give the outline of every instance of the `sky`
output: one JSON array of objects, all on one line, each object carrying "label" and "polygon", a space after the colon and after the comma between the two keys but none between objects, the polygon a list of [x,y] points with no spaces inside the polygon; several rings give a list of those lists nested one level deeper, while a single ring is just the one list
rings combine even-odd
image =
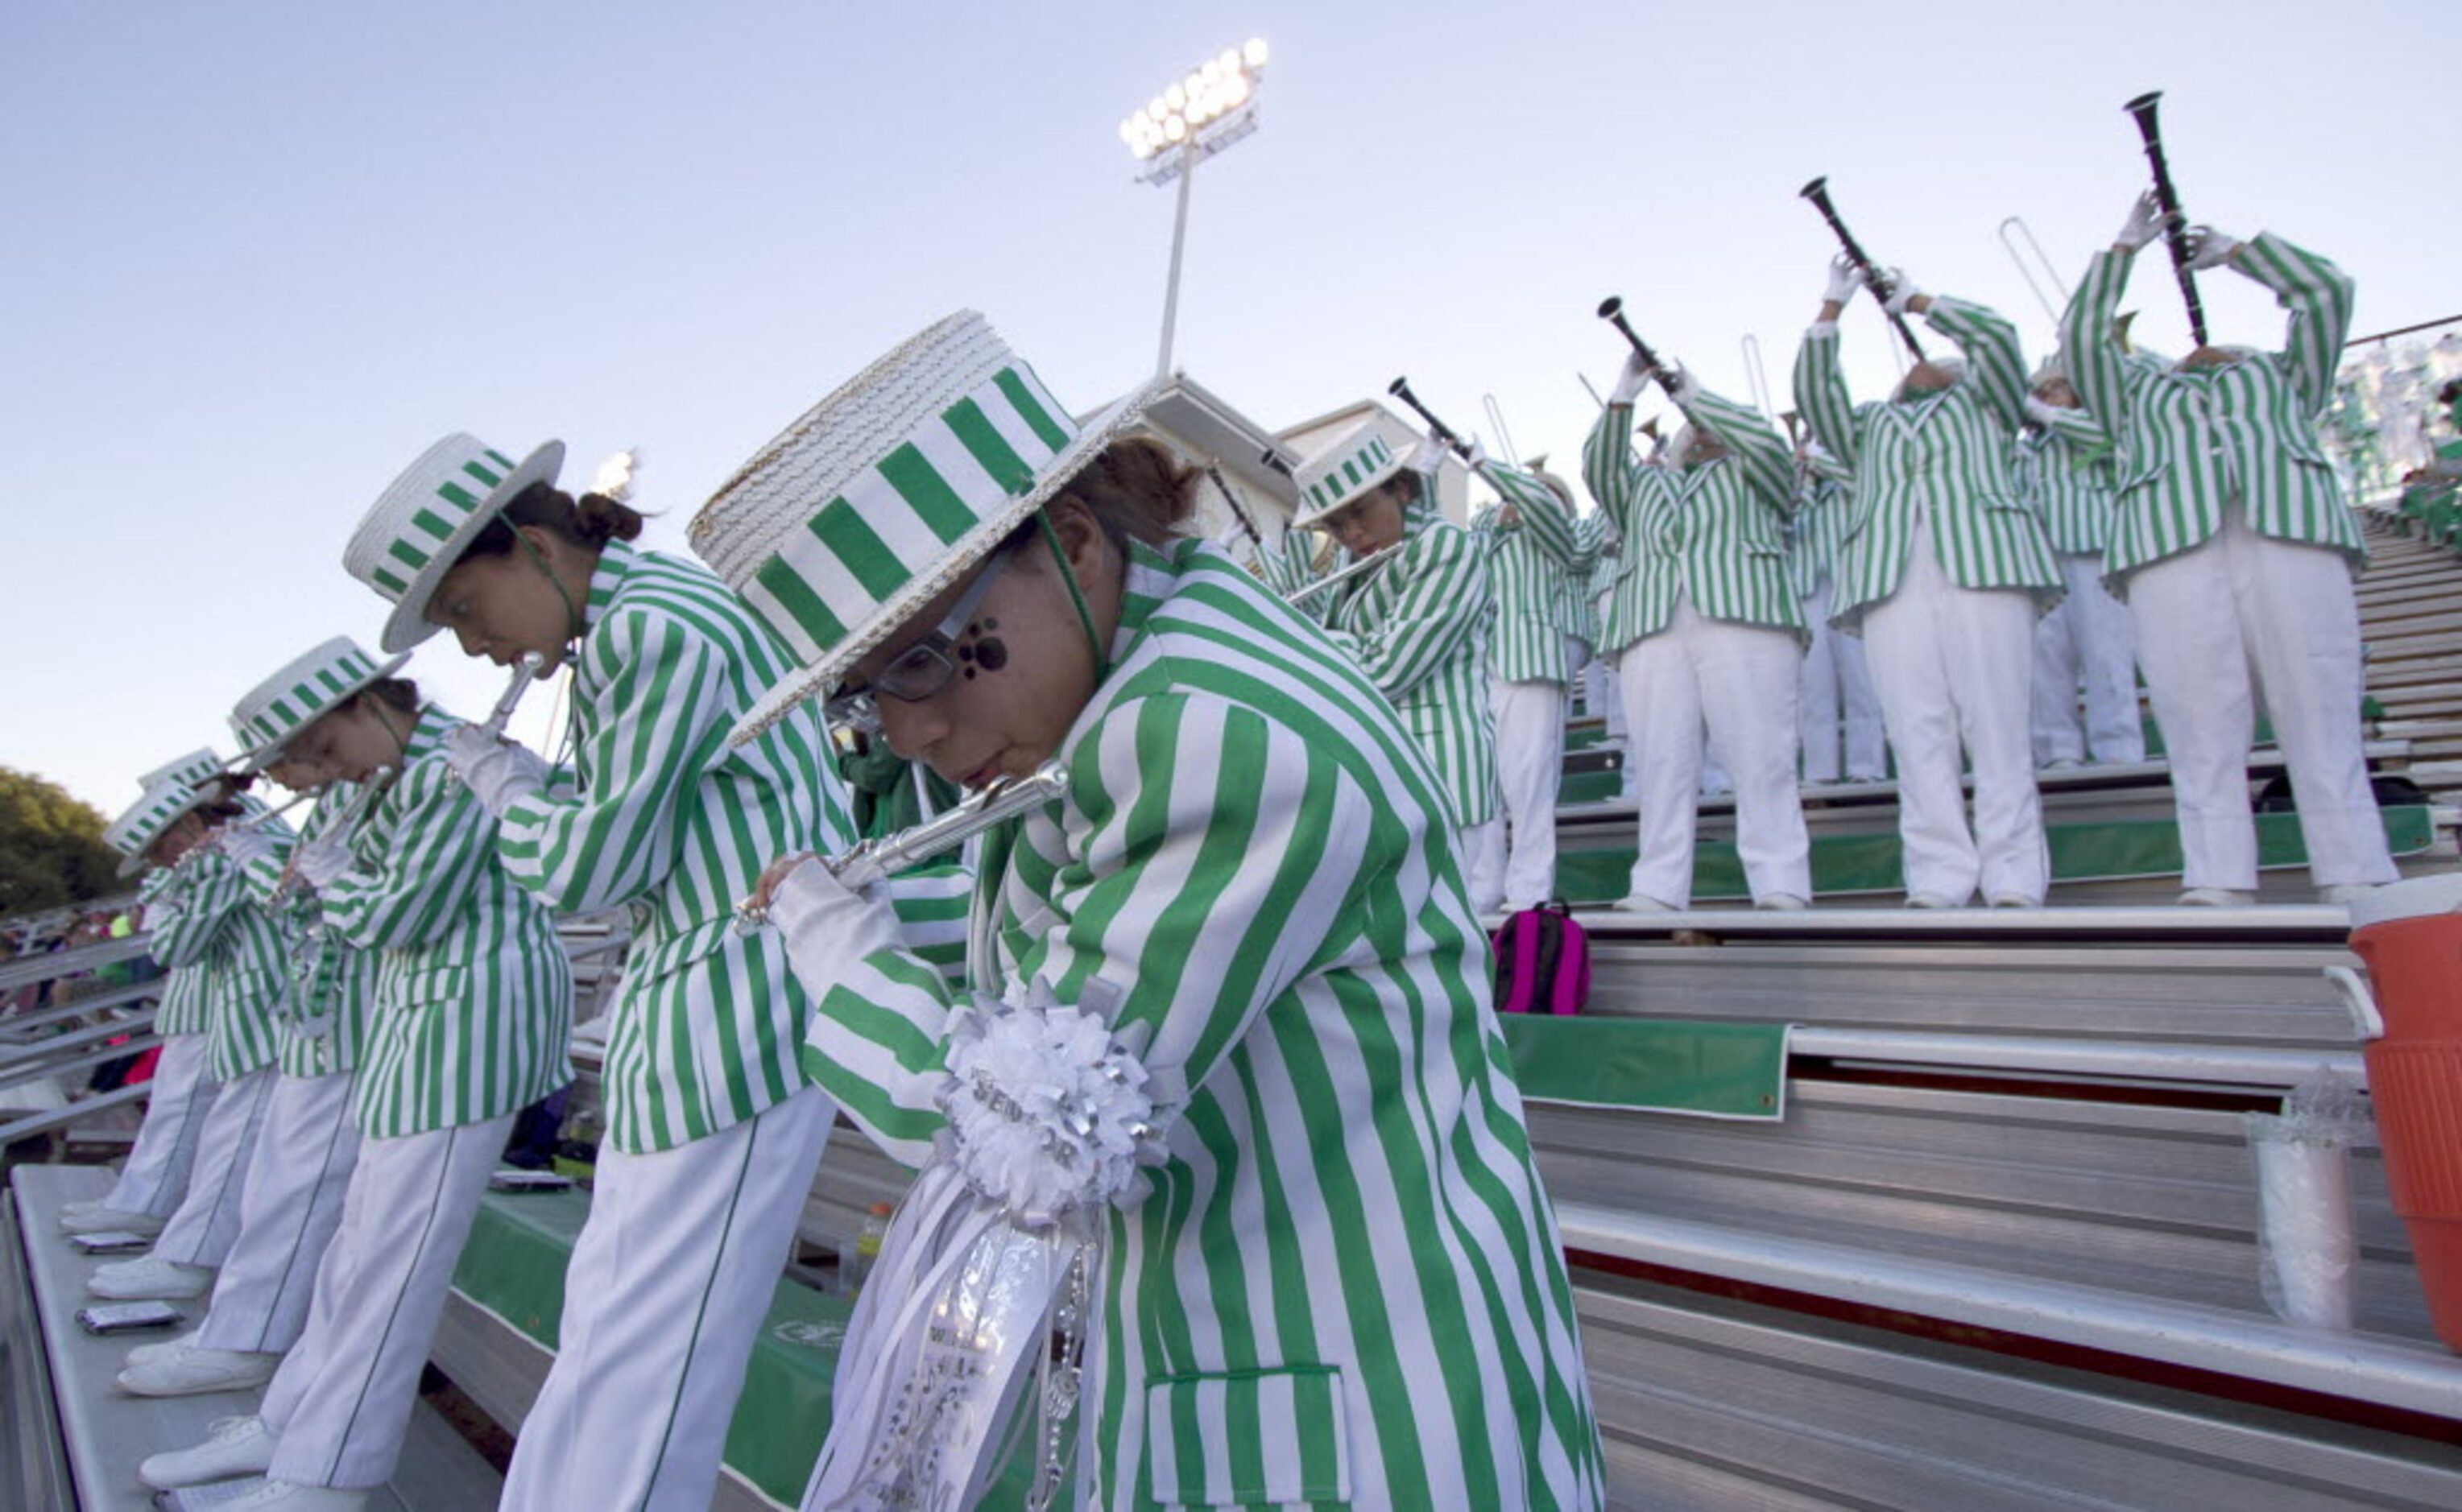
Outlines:
[{"label": "sky", "polygon": [[[1928,287],[2001,308],[2041,355],[2051,329],[1995,234],[2020,214],[2067,281],[2118,225],[2147,173],[2123,100],[2163,87],[2165,140],[2189,215],[2242,236],[2272,228],[2340,262],[2360,284],[2359,333],[2462,312],[2462,122],[2451,89],[2462,8],[2446,0],[2229,4],[1520,5],[910,5],[425,0],[398,6],[10,0],[0,29],[0,763],[47,776],[111,815],[136,799],[135,775],[226,733],[231,701],[293,655],[337,632],[373,644],[384,606],[337,565],[359,514],[425,444],[457,429],[514,455],[561,437],[575,484],[614,450],[637,445],[649,545],[680,551],[691,514],[752,450],[880,351],[955,308],[982,309],[1064,403],[1089,410],[1153,369],[1174,196],[1138,182],[1118,121],[1201,59],[1256,35],[1271,45],[1259,133],[1201,167],[1195,181],[1175,365],[1273,430],[1377,393],[1396,374],[1460,428],[1480,427],[1492,393],[1522,453],[1574,454],[1623,352],[1592,308],[1619,292],[1639,330],[1717,391],[1747,394],[1741,337],[1756,336],[1780,403],[1833,245],[1796,189],[1818,173],[1871,253]],[[476,717],[502,689],[501,673],[431,641],[409,671],[449,706]],[[2204,281],[2216,340],[2277,344],[2280,320],[2255,285],[2219,273]],[[1846,364],[1860,393],[1894,379],[1884,329],[1867,303],[1846,317]],[[2184,321],[2152,258],[2131,290],[2142,339],[2177,351]],[[513,729],[544,745],[549,700],[534,696]]]}]

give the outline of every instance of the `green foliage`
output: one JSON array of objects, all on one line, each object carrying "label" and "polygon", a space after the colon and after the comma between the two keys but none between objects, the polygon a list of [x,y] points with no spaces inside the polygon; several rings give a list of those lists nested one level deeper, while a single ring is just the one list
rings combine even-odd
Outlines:
[{"label": "green foliage", "polygon": [[119,857],[101,841],[106,818],[50,780],[0,766],[0,918],[111,895],[124,888],[116,876]]}]

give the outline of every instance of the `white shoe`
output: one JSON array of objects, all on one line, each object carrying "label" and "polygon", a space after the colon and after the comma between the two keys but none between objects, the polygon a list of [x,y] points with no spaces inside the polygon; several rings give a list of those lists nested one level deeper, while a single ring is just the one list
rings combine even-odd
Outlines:
[{"label": "white shoe", "polygon": [[166,1221],[147,1214],[107,1208],[97,1204],[74,1210],[64,1208],[59,1218],[59,1226],[64,1233],[76,1234],[126,1231],[149,1237],[160,1233]]},{"label": "white shoe", "polygon": [[2041,770],[2048,771],[2066,771],[2078,769],[2084,763],[2078,757],[2058,757],[2043,763]]},{"label": "white shoe", "polygon": [[165,1357],[198,1343],[202,1332],[201,1328],[173,1338],[136,1346],[127,1354],[125,1364],[129,1367],[136,1367],[156,1359]]},{"label": "white shoe", "polygon": [[2251,890],[2213,887],[2192,887],[2183,891],[2177,901],[2178,905],[2220,907],[2253,905],[2257,900],[2256,892]]},{"label": "white shoe", "polygon": [[185,1450],[164,1452],[145,1459],[137,1473],[141,1482],[154,1489],[168,1490],[262,1473],[269,1467],[276,1440],[257,1416],[220,1418],[208,1424],[209,1438],[204,1443]]},{"label": "white shoe", "polygon": [[149,1397],[178,1396],[255,1388],[270,1380],[281,1359],[279,1354],[224,1351],[191,1346],[167,1355],[131,1366],[116,1377],[119,1389],[131,1395]]},{"label": "white shoe", "polygon": [[1803,896],[1789,893],[1776,893],[1754,901],[1754,908],[1765,911],[1803,911],[1809,907],[1809,902]]},{"label": "white shoe", "polygon": [[1681,913],[1688,910],[1644,894],[1632,893],[1617,901],[1612,906],[1614,911],[1637,914],[1657,914]]},{"label": "white shoe", "polygon": [[1961,903],[1936,893],[1919,892],[1909,894],[1906,901],[1907,907],[1928,910],[1948,910],[1962,906]]},{"label": "white shoe", "polygon": [[1997,909],[2030,909],[2041,907],[2041,901],[2015,893],[1998,893],[1987,896],[1987,906]]},{"label": "white shoe", "polygon": [[87,1280],[87,1289],[94,1295],[115,1300],[187,1300],[206,1294],[215,1273],[207,1267],[184,1265],[149,1257],[102,1266]]},{"label": "white shoe", "polygon": [[2378,884],[2327,884],[2319,888],[2317,896],[2321,904],[2338,906],[2346,906],[2376,892]]},{"label": "white shoe", "polygon": [[259,1509],[278,1509],[282,1512],[358,1512],[366,1503],[369,1493],[364,1489],[327,1488],[269,1480],[245,1495],[218,1504],[217,1512],[255,1512]]}]

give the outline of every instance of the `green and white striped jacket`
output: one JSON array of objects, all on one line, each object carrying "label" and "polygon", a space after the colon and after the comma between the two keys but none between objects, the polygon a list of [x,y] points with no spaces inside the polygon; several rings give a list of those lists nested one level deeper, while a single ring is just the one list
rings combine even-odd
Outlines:
[{"label": "green and white striped jacket", "polygon": [[1567,664],[1566,611],[1568,582],[1588,570],[1572,520],[1552,489],[1531,473],[1491,460],[1482,475],[1515,508],[1519,520],[1509,526],[1501,522],[1502,503],[1487,505],[1473,520],[1469,529],[1486,550],[1497,614],[1489,650],[1489,671],[1496,680],[1566,682],[1575,670]]},{"label": "green and white striped jacket", "polygon": [[210,1076],[217,1081],[229,1080],[273,1064],[278,1048],[276,1028],[288,984],[280,935],[271,920],[252,901],[238,864],[216,849],[202,849],[184,859],[175,883],[145,906],[151,954],[166,968],[196,968],[203,975]]},{"label": "green and white striped jacket", "polygon": [[2126,359],[2110,337],[2110,325],[2134,258],[2106,249],[2095,255],[2062,322],[2074,385],[2086,409],[2119,445],[2117,519],[2105,558],[2106,576],[2117,581],[2140,566],[2192,548],[2216,533],[2229,503],[2242,502],[2250,527],[2265,536],[2338,549],[2359,569],[2366,552],[2317,429],[2333,399],[2335,372],[2352,314],[2354,283],[2334,265],[2268,232],[2242,245],[2233,264],[2273,290],[2288,316],[2284,350],[2252,354],[2227,367],[2182,373]]},{"label": "green and white striped jacket", "polygon": [[626,959],[603,1067],[608,1145],[629,1155],[665,1150],[722,1131],[793,1095],[805,1084],[796,1061],[807,1008],[775,931],[738,932],[732,911],[771,859],[799,851],[838,852],[856,838],[817,704],[804,703],[746,745],[728,746],[729,730],[789,665],[784,650],[715,576],[698,565],[612,541],[602,549],[583,610],[588,630],[573,664],[574,763],[579,788],[542,792],[514,802],[504,815],[495,846],[506,872],[554,910],[580,914],[632,903],[637,933]]},{"label": "green and white striped jacket", "polygon": [[1495,814],[1497,782],[1487,663],[1488,623],[1495,609],[1486,555],[1471,533],[1436,513],[1432,480],[1405,511],[1403,549],[1381,568],[1323,593],[1333,641],[1356,659],[1433,759],[1459,827],[1479,824]]},{"label": "green and white striped jacket", "polygon": [[1558,624],[1563,630],[1586,648],[1597,648],[1601,628],[1595,601],[1615,563],[1605,551],[1609,538],[1609,523],[1603,509],[1577,516],[1571,523],[1578,569],[1562,576]]},{"label": "green and white striped jacket", "polygon": [[1809,477],[1795,514],[1790,520],[1788,556],[1792,588],[1799,600],[1811,596],[1825,583],[1834,582],[1845,535],[1853,519],[1852,493],[1842,480],[1816,473]]},{"label": "green and white striped jacket", "polygon": [[1950,582],[1968,589],[2032,589],[2041,609],[2059,601],[2061,581],[2047,536],[2008,475],[2009,447],[2022,425],[2026,374],[2015,329],[1995,311],[1964,301],[1934,296],[1927,324],[1964,351],[1969,372],[1948,390],[1903,401],[1853,405],[1840,371],[1836,325],[1815,324],[1800,350],[1794,374],[1795,400],[1821,443],[1850,471],[1856,508],[1842,548],[1832,611],[1832,622],[1852,629],[1865,609],[1893,594],[1904,575],[1918,519],[1929,521],[1934,555]]},{"label": "green and white striped jacket", "polygon": [[[1605,1500],[1602,1460],[1558,1232],[1531,1161],[1521,1101],[1490,1002],[1487,948],[1469,905],[1439,777],[1368,675],[1212,545],[1180,541],[1167,554],[1133,546],[1111,671],[1057,752],[1071,781],[1068,799],[1028,816],[983,896],[992,958],[977,962],[975,994],[1016,1002],[1044,993],[1103,1014],[1159,1079],[1188,1090],[1163,1116],[1166,1155],[1142,1201],[1112,1209],[1084,1396],[1086,1504],[1110,1512],[1229,1503],[1386,1509],[1597,1508]],[[943,1120],[932,1097],[952,994],[936,972],[896,949],[853,962],[820,993],[806,1062],[849,1115],[898,1160],[922,1163]]]},{"label": "green and white striped jacket", "polygon": [[1623,554],[1603,628],[1604,648],[1616,651],[1668,628],[1681,596],[1705,617],[1803,632],[1787,574],[1783,530],[1791,500],[1791,461],[1785,443],[1756,411],[1714,394],[1697,392],[1684,408],[1690,421],[1729,447],[1729,456],[1678,470],[1636,460],[1631,454],[1632,407],[1608,405],[1585,444],[1585,480],[1622,532]]},{"label": "green and white striped jacket", "polygon": [[[369,1018],[375,1011],[378,954],[351,948],[318,924],[322,911],[312,889],[300,888],[280,904],[273,901],[291,846],[286,828],[274,852],[248,863],[247,874],[251,894],[281,927],[288,963],[289,991],[279,1048],[279,1067],[284,1075],[311,1078],[355,1071]],[[300,831],[301,841],[318,839],[349,813],[361,789],[336,780],[320,793]]]},{"label": "green and white striped jacket", "polygon": [[[166,969],[155,1020],[156,1033],[164,1037],[203,1034],[210,1028],[210,1010],[206,995],[207,982],[205,972],[198,967],[173,967],[157,957],[157,963]],[[179,881],[177,867],[156,867],[148,871],[139,885],[139,903],[149,919],[156,901],[175,895]]]},{"label": "green and white striped jacket", "polygon": [[2050,427],[2030,428],[2018,437],[2012,458],[2013,479],[2043,521],[2054,550],[2062,555],[2102,555],[2110,540],[2114,511],[2112,447],[2101,427],[2084,410],[2057,408]]},{"label": "green and white striped jacket", "polygon": [[355,1120],[364,1136],[382,1139],[482,1121],[520,1109],[570,1080],[571,969],[547,910],[506,873],[494,855],[495,821],[447,767],[443,741],[460,722],[431,705],[421,710],[404,746],[400,775],[373,805],[351,841],[355,865],[321,893],[326,927],[351,946],[379,953],[377,1012],[362,1051],[355,1095]]}]

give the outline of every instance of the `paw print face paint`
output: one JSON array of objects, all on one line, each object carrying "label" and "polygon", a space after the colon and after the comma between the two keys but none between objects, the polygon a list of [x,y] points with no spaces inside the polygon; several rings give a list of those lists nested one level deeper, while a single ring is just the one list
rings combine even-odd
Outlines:
[{"label": "paw print face paint", "polygon": [[979,671],[997,672],[1007,665],[1009,655],[1004,640],[996,634],[999,625],[997,618],[987,617],[969,625],[956,651],[963,665],[962,675],[972,680]]}]

